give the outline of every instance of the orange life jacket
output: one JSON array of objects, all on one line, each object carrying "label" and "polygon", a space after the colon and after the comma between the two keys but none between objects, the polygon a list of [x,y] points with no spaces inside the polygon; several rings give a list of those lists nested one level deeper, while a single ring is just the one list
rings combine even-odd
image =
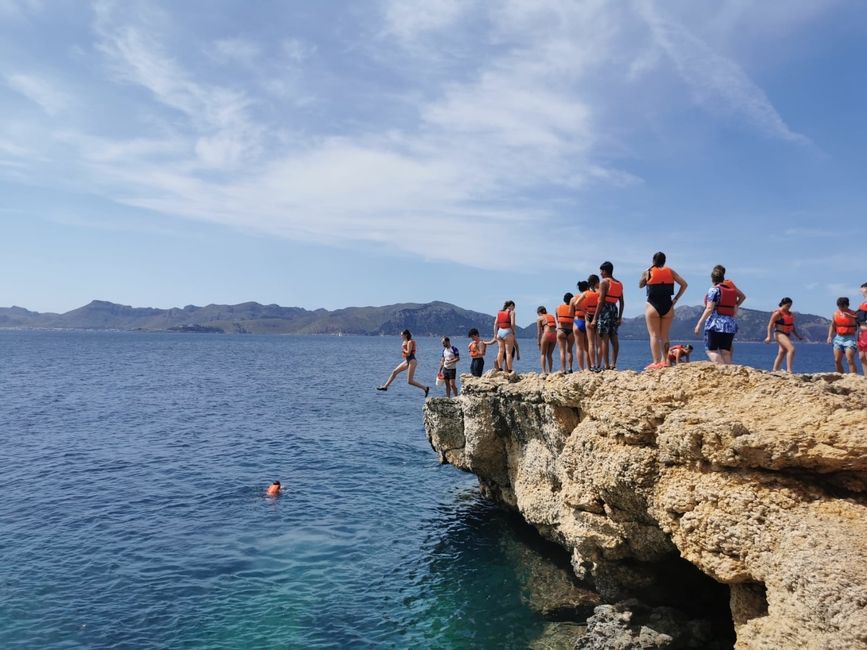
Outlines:
[{"label": "orange life jacket", "polygon": [[552,329],[552,330],[556,329],[556,320],[553,314],[545,314],[546,320],[546,326]]},{"label": "orange life jacket", "polygon": [[650,272],[650,277],[646,283],[648,285],[652,285],[669,284],[673,285],[675,281],[673,275],[672,270],[668,267],[651,267]]},{"label": "orange life jacket", "polygon": [[484,355],[480,352],[481,347],[478,341],[474,340],[470,342],[468,347],[471,358],[483,358]]},{"label": "orange life jacket", "polygon": [[851,312],[844,312],[837,310],[834,314],[833,322],[835,326],[835,330],[838,335],[845,336],[849,336],[854,335],[856,328],[856,323],[854,315],[851,315]]},{"label": "orange life jacket", "polygon": [[678,344],[670,347],[668,354],[669,359],[678,360],[681,354],[686,355],[686,348],[682,345]]},{"label": "orange life jacket", "polygon": [[[861,318],[865,318],[864,314],[867,315],[867,300],[860,305],[858,309],[862,314]],[[861,329],[867,329],[867,320],[861,320],[860,325]]]},{"label": "orange life jacket", "polygon": [[406,352],[404,347],[402,345],[402,357],[406,358],[411,355],[414,355],[416,351],[416,340],[410,340],[409,352]]},{"label": "orange life jacket", "polygon": [[623,294],[623,286],[621,282],[609,277],[608,291],[605,300],[607,304],[613,304],[617,303]]},{"label": "orange life jacket", "polygon": [[785,334],[790,334],[794,329],[795,316],[790,312],[781,312],[779,319],[775,321],[776,331]]},{"label": "orange life jacket", "polygon": [[583,304],[586,314],[592,317],[596,312],[598,305],[599,295],[598,291],[592,290],[588,290],[583,293],[586,296]]},{"label": "orange life jacket", "polygon": [[571,328],[574,318],[571,312],[568,304],[562,303],[557,308],[557,317],[559,321],[561,327],[567,327]]},{"label": "orange life jacket", "polygon": [[735,315],[737,304],[737,292],[733,284],[729,281],[724,281],[718,285],[720,297],[716,307],[716,312],[722,315],[731,316]]},{"label": "orange life jacket", "polygon": [[581,320],[585,319],[586,313],[585,314],[586,304],[583,305],[585,309],[578,309],[576,305],[575,310],[575,319],[577,320]]},{"label": "orange life jacket", "polygon": [[511,312],[507,310],[503,310],[498,312],[496,321],[497,323],[497,327],[501,329],[508,329],[512,327],[511,320]]}]

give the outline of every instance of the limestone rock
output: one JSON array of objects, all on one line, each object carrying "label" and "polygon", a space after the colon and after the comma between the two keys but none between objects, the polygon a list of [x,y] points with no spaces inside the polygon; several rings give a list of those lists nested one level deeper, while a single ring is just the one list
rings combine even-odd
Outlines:
[{"label": "limestone rock", "polygon": [[694,363],[640,374],[630,371],[593,374],[464,377],[464,394],[456,400],[432,399],[425,404],[425,426],[430,442],[443,461],[478,475],[483,493],[518,511],[544,535],[568,549],[577,576],[595,581],[597,589],[610,601],[632,590],[657,586],[670,558],[683,558],[711,578],[730,587],[730,606],[739,648],[867,648],[867,379],[836,374],[785,376],[742,367]]}]

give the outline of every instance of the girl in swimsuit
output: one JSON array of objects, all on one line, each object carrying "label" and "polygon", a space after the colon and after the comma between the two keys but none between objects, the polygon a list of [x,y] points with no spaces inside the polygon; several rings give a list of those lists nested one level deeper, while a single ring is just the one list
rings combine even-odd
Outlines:
[{"label": "girl in swimsuit", "polygon": [[790,311],[793,302],[791,298],[785,297],[779,302],[779,308],[772,313],[769,322],[767,336],[765,340],[766,345],[772,341],[772,333],[778,344],[778,352],[773,365],[773,371],[779,371],[784,357],[786,360],[787,372],[792,373],[795,349],[791,339],[792,334],[803,340],[802,336],[796,329],[794,323],[794,316]]},{"label": "girl in swimsuit", "polygon": [[498,351],[496,367],[501,369],[505,368],[506,372],[513,373],[512,362],[512,353],[515,347],[515,303],[511,300],[506,300],[504,305],[495,318],[493,326],[494,338],[498,345]]},{"label": "girl in swimsuit", "polygon": [[571,304],[575,314],[575,319],[573,323],[573,332],[576,350],[576,361],[577,369],[582,371],[589,368],[590,364],[588,356],[588,338],[587,334],[585,306],[587,299],[586,293],[589,291],[589,283],[585,281],[579,281],[577,284],[578,294],[572,298]]},{"label": "girl in swimsuit", "polygon": [[600,341],[598,332],[594,321],[596,312],[598,308],[599,288],[600,280],[599,276],[595,274],[590,274],[587,280],[588,287],[588,292],[584,294],[581,305],[585,312],[585,324],[587,331],[589,365],[590,371],[596,371],[601,369]]},{"label": "girl in swimsuit", "polygon": [[401,372],[408,371],[407,383],[422,390],[427,398],[429,393],[430,387],[419,383],[414,380],[414,376],[417,365],[416,353],[417,349],[416,343],[412,338],[411,333],[407,328],[401,332],[403,340],[401,348],[402,352],[403,360],[391,373],[387,381],[384,385],[377,387],[377,390],[386,391],[390,385]]},{"label": "girl in swimsuit", "polygon": [[542,370],[542,374],[547,374],[553,372],[553,351],[557,341],[556,323],[553,315],[549,314],[544,306],[540,306],[537,310],[538,317],[536,322],[537,330],[537,342],[540,352],[540,362]]},{"label": "girl in swimsuit", "polygon": [[[656,252],[653,257],[653,264],[642,275],[639,282],[639,288],[647,288],[647,304],[645,308],[646,327],[649,335],[652,360],[647,368],[667,366],[668,350],[670,346],[669,334],[675,314],[674,306],[688,287],[687,282],[674,270],[665,266],[666,258],[664,252]],[[675,282],[679,285],[678,293],[672,298]]]}]

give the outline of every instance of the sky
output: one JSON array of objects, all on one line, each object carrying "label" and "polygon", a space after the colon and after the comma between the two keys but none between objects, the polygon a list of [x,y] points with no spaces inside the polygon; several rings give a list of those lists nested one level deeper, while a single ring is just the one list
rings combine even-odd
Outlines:
[{"label": "sky", "polygon": [[368,0],[357,2],[210,0],[163,1],[0,0],[0,304],[61,313],[97,299],[150,308],[254,301],[314,309],[440,300],[488,313],[514,298],[520,323],[532,322],[537,305],[553,306],[606,259],[626,286],[626,315],[642,313],[644,297],[637,280],[658,249],[690,284],[681,304],[700,304],[713,266],[721,262],[748,297],[747,308],[770,309],[790,295],[796,311],[830,315],[838,295],[855,300],[867,274],[862,255],[867,238],[867,82],[867,4],[858,0],[788,0],[784,2],[652,0]]}]

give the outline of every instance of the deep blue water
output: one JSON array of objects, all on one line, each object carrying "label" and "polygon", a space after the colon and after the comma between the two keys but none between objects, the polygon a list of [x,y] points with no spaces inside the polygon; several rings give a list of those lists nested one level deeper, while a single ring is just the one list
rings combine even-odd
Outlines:
[{"label": "deep blue water", "polygon": [[[546,551],[528,527],[479,499],[475,478],[439,464],[426,441],[421,422],[422,394],[399,379],[387,394],[374,391],[397,361],[398,338],[242,336],[4,331],[0,341],[0,647],[230,648],[247,647],[524,647],[541,633],[545,621],[525,604],[523,550]],[[831,370],[830,346],[799,346],[798,371]],[[420,381],[432,383],[440,344],[433,338],[419,341]],[[770,368],[775,347],[738,343],[737,359]],[[645,342],[624,342],[620,367],[643,367],[648,355]],[[263,489],[274,479],[282,480],[286,493],[276,500],[263,497]],[[518,370],[535,369],[538,360],[528,340]]]}]

